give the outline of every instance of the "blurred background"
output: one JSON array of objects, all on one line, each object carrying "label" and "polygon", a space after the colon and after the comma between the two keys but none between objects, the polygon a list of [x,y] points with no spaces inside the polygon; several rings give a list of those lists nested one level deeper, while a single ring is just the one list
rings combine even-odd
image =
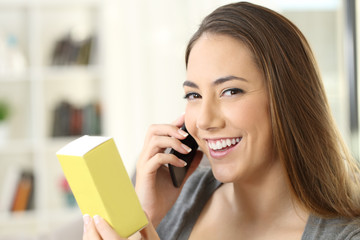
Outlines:
[{"label": "blurred background", "polygon": [[[67,143],[84,134],[110,136],[114,137],[129,174],[133,176],[136,161],[142,147],[145,134],[150,123],[170,123],[184,112],[185,101],[183,97],[182,83],[185,79],[184,53],[187,42],[198,26],[203,17],[219,6],[234,1],[216,0],[135,0],[131,1],[115,0],[0,0],[0,239],[80,239],[82,230],[81,215],[61,171],[55,152]],[[285,15],[299,27],[308,39],[317,58],[333,113],[340,130],[354,155],[358,158],[358,116],[356,42],[356,13],[359,9],[354,0],[256,0],[250,1],[273,9]]]}]

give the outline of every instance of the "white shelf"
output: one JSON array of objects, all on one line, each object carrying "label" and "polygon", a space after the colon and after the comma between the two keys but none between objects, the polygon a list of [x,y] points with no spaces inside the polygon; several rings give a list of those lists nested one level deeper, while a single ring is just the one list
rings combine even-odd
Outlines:
[{"label": "white shelf", "polygon": [[[101,37],[99,32],[103,26],[101,16],[104,2],[100,0],[0,0],[0,10],[2,14],[0,24],[0,29],[10,29],[10,33],[17,35],[21,48],[25,53],[28,66],[26,70],[20,73],[6,72],[0,74],[0,90],[1,98],[8,100],[11,106],[10,129],[8,138],[4,141],[0,141],[0,195],[2,190],[3,178],[9,166],[15,165],[22,169],[31,169],[34,174],[35,184],[34,199],[35,209],[21,213],[0,213],[0,239],[38,239],[42,236],[49,236],[50,232],[75,219],[81,218],[81,214],[78,208],[69,209],[62,200],[63,196],[58,182],[63,173],[54,153],[63,146],[79,136],[59,137],[52,137],[51,127],[53,123],[53,112],[58,103],[63,100],[67,100],[73,104],[81,106],[96,100],[101,102],[103,98],[101,88],[104,77],[101,53]],[[85,26],[96,38],[95,42],[96,46],[91,48],[96,59],[89,58],[95,64],[85,65],[54,66],[50,65],[52,52],[56,41],[65,34],[67,29],[79,26]],[[7,26],[6,20],[11,21]],[[42,239],[54,239],[50,237]]]},{"label": "white shelf", "polygon": [[0,83],[14,83],[27,81],[29,80],[28,75],[29,75],[28,71],[26,71],[22,73],[13,72],[3,73],[0,74]]},{"label": "white shelf", "polygon": [[1,144],[0,145],[0,153],[3,154],[27,154],[32,153],[33,149],[33,144],[31,140],[29,139],[20,139],[16,140],[8,140]]},{"label": "white shelf", "polygon": [[78,234],[81,230],[81,222],[82,214],[79,209],[75,207],[76,208],[66,208],[62,209],[50,210],[46,212],[30,211],[25,212],[21,213],[0,213],[0,223],[6,222],[6,228],[1,227],[5,224],[0,224],[0,240],[15,239],[23,240],[24,239],[53,239],[52,236],[55,232],[57,235],[62,234],[62,226],[66,226],[71,224],[75,224],[79,225],[74,227]]},{"label": "white shelf", "polygon": [[34,223],[37,219],[41,219],[50,215],[54,219],[58,220],[59,221],[63,221],[69,218],[72,218],[82,216],[82,214],[79,208],[77,207],[74,207],[70,208],[66,208],[52,209],[46,212],[32,211],[28,211],[16,213],[4,212],[0,212],[0,222],[7,221],[11,222],[11,224],[16,224],[18,223],[23,224],[27,224]]}]

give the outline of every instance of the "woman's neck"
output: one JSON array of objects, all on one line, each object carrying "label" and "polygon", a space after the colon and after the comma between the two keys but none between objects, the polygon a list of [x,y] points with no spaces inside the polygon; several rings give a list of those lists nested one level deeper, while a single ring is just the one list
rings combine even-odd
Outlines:
[{"label": "woman's neck", "polygon": [[195,225],[191,234],[190,239],[219,239],[219,235],[228,239],[252,239],[256,240],[271,239],[300,239],[303,234],[309,214],[298,206],[292,197],[282,170],[280,171],[272,166],[264,175],[264,171],[261,177],[253,176],[257,180],[245,179],[239,179],[235,182],[225,183],[219,188],[214,193],[205,206]]},{"label": "woman's neck", "polygon": [[308,215],[307,211],[301,208],[297,201],[293,198],[283,169],[280,163],[275,163],[268,169],[267,173],[260,176],[255,176],[251,179],[244,180],[239,179],[237,182],[225,184],[223,189],[226,198],[229,204],[229,207],[240,216],[243,221],[249,224],[264,224],[276,221],[287,221],[295,216],[297,216],[305,222],[307,221]]}]

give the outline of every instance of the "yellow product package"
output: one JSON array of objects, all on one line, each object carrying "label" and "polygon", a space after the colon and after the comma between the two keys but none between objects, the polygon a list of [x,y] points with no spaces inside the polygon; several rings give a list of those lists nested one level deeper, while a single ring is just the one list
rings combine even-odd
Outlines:
[{"label": "yellow product package", "polygon": [[99,215],[103,217],[115,230],[121,237],[129,237],[147,225],[148,221],[143,211],[128,174],[125,168],[114,141],[112,137],[89,136],[85,135],[71,142],[65,146],[56,153],[66,178],[74,195],[80,209],[83,214],[89,214],[90,216]]}]

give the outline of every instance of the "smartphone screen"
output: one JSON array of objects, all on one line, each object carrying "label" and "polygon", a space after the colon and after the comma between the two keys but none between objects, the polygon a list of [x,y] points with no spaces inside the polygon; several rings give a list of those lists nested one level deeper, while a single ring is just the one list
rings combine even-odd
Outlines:
[{"label": "smartphone screen", "polygon": [[[169,165],[169,169],[172,181],[174,186],[176,187],[180,187],[191,164],[191,163],[195,156],[198,145],[193,137],[189,134],[185,139],[181,140],[181,142],[191,148],[192,150],[190,153],[186,154],[182,154],[178,152],[173,149],[170,150],[170,154],[173,154],[184,161],[188,164],[184,167],[177,167],[170,164]],[[186,132],[188,132],[185,126],[186,125],[184,125],[180,128]]]}]

